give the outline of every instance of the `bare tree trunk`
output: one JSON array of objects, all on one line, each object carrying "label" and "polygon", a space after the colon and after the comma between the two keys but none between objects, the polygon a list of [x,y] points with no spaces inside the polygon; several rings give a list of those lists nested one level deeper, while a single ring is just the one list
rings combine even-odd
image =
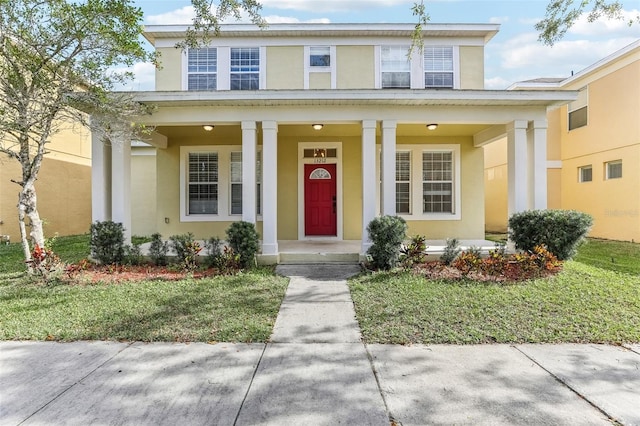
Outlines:
[{"label": "bare tree trunk", "polygon": [[[42,221],[37,210],[37,198],[35,188],[32,182],[26,182],[19,193],[19,202],[18,206],[19,212],[19,223],[23,249],[26,261],[31,260],[30,246],[28,237],[30,236],[32,242],[40,247],[44,247],[45,242]],[[27,236],[25,220],[28,217],[30,221],[31,231]]]}]

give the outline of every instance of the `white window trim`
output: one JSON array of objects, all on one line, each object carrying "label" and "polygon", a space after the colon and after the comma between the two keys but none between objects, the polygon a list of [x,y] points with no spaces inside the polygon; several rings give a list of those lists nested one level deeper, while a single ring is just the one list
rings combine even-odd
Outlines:
[{"label": "white window trim", "polygon": [[[343,240],[343,207],[344,203],[343,196],[343,179],[342,156],[342,142],[298,142],[298,240]],[[304,149],[312,149],[316,148],[335,148],[337,153],[336,157],[328,157],[323,159],[325,164],[336,164],[336,171],[337,175],[336,184],[337,212],[337,236],[306,236],[304,231],[305,219],[304,178],[304,164],[314,164],[317,159],[304,157]]]},{"label": "white window trim", "polygon": [[[424,78],[424,65],[423,52],[415,48],[411,55],[410,80],[411,89],[425,89]],[[460,60],[459,45],[442,44],[430,45],[424,47],[453,47],[453,70],[454,74],[453,79],[453,89],[460,89],[461,85]],[[397,44],[389,43],[374,46],[374,88],[378,89],[382,89],[381,68],[381,50],[382,46],[394,46]],[[399,43],[396,45],[405,46],[407,43]]]},{"label": "white window trim", "polygon": [[[182,56],[182,87],[184,91],[189,91],[188,86],[188,80],[189,74],[188,67],[188,53],[190,49],[184,49]],[[201,73],[196,72],[193,74],[216,74],[216,90],[220,90],[219,88],[220,70],[220,61],[219,56],[220,52],[220,48],[216,46],[206,46],[205,48],[211,48],[216,49],[216,73]]]},{"label": "white window trim", "polygon": [[[231,152],[240,150],[242,145],[208,145],[204,146],[194,145],[180,147],[180,222],[205,222],[228,221],[237,221],[239,215],[230,215],[230,162]],[[218,152],[218,214],[192,215],[188,215],[188,155],[195,152]]]},{"label": "white window trim", "polygon": [[622,170],[622,175],[619,177],[610,177],[610,173],[609,166],[615,164],[620,164],[622,167],[622,159],[620,159],[616,160],[608,161],[604,163],[605,169],[605,180],[614,180],[621,179],[624,175],[624,170]]},{"label": "white window trim", "polygon": [[[411,214],[397,214],[408,221],[413,220],[428,220],[439,221],[462,220],[461,165],[460,144],[403,144],[396,146],[396,151],[411,151],[411,208],[410,206]],[[453,152],[453,176],[454,180],[453,184],[454,198],[453,196],[454,209],[454,213],[423,213],[422,199],[422,153],[427,151],[430,152]],[[380,165],[378,161],[376,165],[376,174],[379,181],[380,175]],[[380,152],[381,146],[377,145],[378,160],[380,157]],[[379,198],[379,189],[380,185],[377,185],[378,189],[378,200]]]},{"label": "white window trim", "polygon": [[[326,46],[328,45],[308,45],[304,46],[304,89],[308,90],[310,86],[310,73],[330,73],[331,89],[337,89],[337,81],[336,46],[334,45]],[[330,53],[330,66],[326,67],[310,67],[310,47],[329,47]]]},{"label": "white window trim", "polygon": [[[217,91],[230,90],[230,54],[231,46],[208,46],[217,48]],[[266,46],[248,45],[234,45],[233,48],[259,48],[260,59],[259,64],[259,90],[266,89],[266,55],[267,51]],[[182,91],[188,91],[188,55],[186,49],[182,55]]]},{"label": "white window trim", "polygon": [[[593,166],[591,165],[586,165],[578,167],[578,182],[581,183],[588,183],[593,182]],[[591,169],[591,180],[583,180],[583,170],[587,170],[585,169]]]},{"label": "white window trim", "polygon": [[[229,157],[228,180],[227,184],[228,188],[228,214],[232,217],[242,217],[243,213],[231,213],[232,196],[232,192],[231,190],[232,184],[240,184],[244,185],[244,181],[234,182],[231,178],[231,154],[234,152],[242,154],[242,145],[234,145],[229,152]],[[262,152],[261,148],[256,150],[256,184],[260,184],[260,191],[256,195],[260,202],[261,211],[256,213],[257,218],[262,218],[263,197],[262,170],[258,171],[258,160],[260,161],[260,165],[262,165]],[[260,180],[257,179],[258,175],[260,175]],[[241,167],[243,166],[243,162],[241,160]],[[244,209],[244,202],[243,207]]]},{"label": "white window trim", "polygon": [[[424,48],[439,48],[450,47],[452,48],[453,68],[453,89],[459,89],[460,87],[461,76],[460,75],[460,64],[459,45],[429,45]],[[418,60],[420,63],[421,88],[425,89],[425,79],[424,58],[424,54],[422,51]]]}]

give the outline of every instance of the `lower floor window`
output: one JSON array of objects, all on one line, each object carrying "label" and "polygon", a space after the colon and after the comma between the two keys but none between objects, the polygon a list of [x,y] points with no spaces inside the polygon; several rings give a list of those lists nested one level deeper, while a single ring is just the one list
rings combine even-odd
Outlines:
[{"label": "lower floor window", "polygon": [[453,156],[452,152],[423,152],[422,156],[423,192],[423,213],[454,213],[453,192]]},{"label": "lower floor window", "polygon": [[214,152],[189,153],[188,198],[188,214],[194,215],[201,214],[218,214],[218,155]]},{"label": "lower floor window", "polygon": [[592,166],[590,165],[588,166],[583,166],[579,168],[579,182],[591,182],[592,180]]}]

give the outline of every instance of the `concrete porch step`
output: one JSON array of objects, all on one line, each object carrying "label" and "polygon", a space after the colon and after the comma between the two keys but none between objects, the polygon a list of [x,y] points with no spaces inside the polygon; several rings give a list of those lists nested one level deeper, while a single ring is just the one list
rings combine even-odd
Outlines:
[{"label": "concrete porch step", "polygon": [[357,264],[360,259],[358,253],[345,253],[329,252],[307,253],[285,252],[280,252],[280,264],[321,264],[325,263],[348,264]]}]

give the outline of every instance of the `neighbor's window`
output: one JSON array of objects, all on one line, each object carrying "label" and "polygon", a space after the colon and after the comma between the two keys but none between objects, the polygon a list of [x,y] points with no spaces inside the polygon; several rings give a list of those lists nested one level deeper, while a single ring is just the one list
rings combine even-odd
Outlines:
[{"label": "neighbor's window", "polygon": [[320,47],[309,47],[309,67],[328,67],[331,65],[330,60],[330,46],[324,46]]},{"label": "neighbor's window", "polygon": [[217,90],[217,48],[201,48],[199,49],[188,49],[187,80],[187,90],[194,91]]},{"label": "neighbor's window", "polygon": [[260,49],[256,47],[251,48],[230,48],[230,90],[259,90],[260,56]]},{"label": "neighbor's window", "polygon": [[411,65],[408,56],[409,46],[381,46],[381,80],[382,88],[410,88],[411,78]]},{"label": "neighbor's window", "polygon": [[453,47],[425,47],[424,54],[425,88],[454,88],[454,74],[453,51]]},{"label": "neighbor's window", "polygon": [[211,214],[218,214],[218,154],[215,152],[193,152],[188,154],[188,215]]},{"label": "neighbor's window", "polygon": [[453,192],[453,152],[449,151],[440,151],[428,152],[422,154],[423,205],[423,213],[454,213]]},{"label": "neighbor's window", "polygon": [[400,151],[396,153],[396,213],[401,214],[410,214],[411,212],[410,208],[411,200],[410,194],[411,194],[411,151]]},{"label": "neighbor's window", "polygon": [[568,129],[572,130],[588,125],[588,88],[585,86],[579,90],[578,97],[576,101],[569,103],[568,108]]},{"label": "neighbor's window", "polygon": [[578,168],[579,172],[579,182],[591,182],[592,180],[592,167],[593,166],[589,165],[587,166],[583,166]]},{"label": "neighbor's window", "polygon": [[606,169],[606,179],[615,179],[622,178],[622,160],[615,160],[617,161],[613,161],[605,163]]}]

